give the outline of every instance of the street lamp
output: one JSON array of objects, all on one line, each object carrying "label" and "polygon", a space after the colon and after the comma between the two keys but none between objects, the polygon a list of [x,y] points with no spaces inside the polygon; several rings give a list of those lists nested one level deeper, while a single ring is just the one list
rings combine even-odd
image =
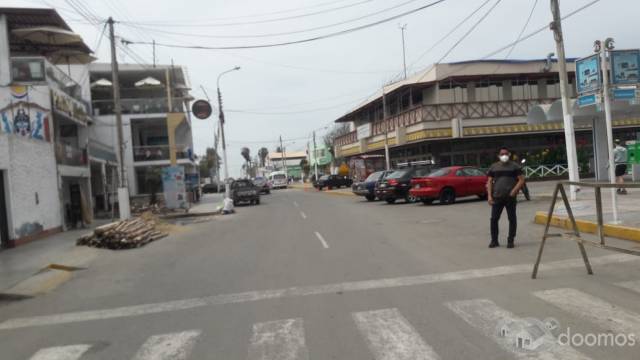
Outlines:
[{"label": "street lamp", "polygon": [[220,79],[223,75],[233,71],[241,70],[239,66],[235,67],[219,74],[217,78],[217,91],[219,112],[220,132],[222,144],[223,159],[224,165],[225,189],[225,199],[230,197],[230,184],[227,183],[227,179],[229,178],[227,157],[226,150],[226,145],[224,131],[224,114],[222,104],[222,98],[220,88]]}]

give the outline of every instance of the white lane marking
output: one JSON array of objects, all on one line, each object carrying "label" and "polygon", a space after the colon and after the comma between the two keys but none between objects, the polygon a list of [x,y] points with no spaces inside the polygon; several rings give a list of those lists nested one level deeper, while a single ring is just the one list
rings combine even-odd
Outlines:
[{"label": "white lane marking", "polygon": [[626,282],[622,282],[616,283],[616,285],[621,287],[626,288],[633,291],[640,293],[640,281],[628,281]]},{"label": "white lane marking", "polygon": [[309,356],[305,341],[303,320],[299,318],[258,323],[253,325],[253,333],[249,349],[248,360],[308,360]]},{"label": "white lane marking", "polygon": [[[520,331],[520,324],[525,327],[533,325],[519,318],[510,312],[496,305],[493,301],[486,299],[475,299],[471,300],[456,301],[445,303],[445,305],[470,325],[478,330],[485,336],[491,338],[502,348],[511,353],[518,359],[539,359],[549,360],[556,359],[560,360],[583,359],[590,359],[571,347],[559,344],[556,338],[550,334],[540,331],[543,335],[537,340],[541,342],[534,350],[525,350],[517,346],[517,339],[514,334],[509,334],[502,336],[500,327],[504,325],[506,330]],[[544,326],[544,324],[539,324],[539,326]]]},{"label": "white lane marking", "polygon": [[299,205],[295,200],[293,203],[295,207],[299,207]]},{"label": "white lane marking", "polygon": [[328,243],[326,241],[320,233],[316,231],[315,234],[316,236],[320,241],[325,249],[328,249],[329,247]]},{"label": "white lane marking", "polygon": [[303,219],[306,219],[307,217],[307,216],[304,212],[300,211],[300,214]]},{"label": "white lane marking", "polygon": [[354,313],[353,312],[352,316],[359,330],[367,342],[369,349],[373,354],[376,360],[434,360],[440,358],[428,344],[427,344],[413,327],[396,308],[371,311]]},{"label": "white lane marking", "polygon": [[187,359],[191,352],[199,335],[201,334],[201,330],[188,331],[150,336],[135,355],[134,360],[182,360]]},{"label": "white lane marking", "polygon": [[575,289],[567,288],[562,288],[544,291],[534,292],[535,296],[560,308],[576,316],[589,321],[607,330],[613,330],[614,332],[626,334],[635,334],[636,337],[640,337],[640,314],[634,312],[614,305],[606,301]]},{"label": "white lane marking", "polygon": [[[0,324],[0,330],[14,329],[35,326],[41,326],[118,318],[190,309],[207,306],[252,302],[264,300],[347,292],[423,285],[446,282],[468,280],[520,274],[529,274],[531,270],[531,263],[511,265],[480,269],[476,269],[412,276],[327,284],[254,291],[217,295],[158,303],[153,303],[105,309],[9,319]],[[637,256],[622,254],[614,254],[591,258],[590,262],[594,265],[616,264],[640,260]],[[543,263],[544,271],[562,270],[584,266],[584,261],[580,258]]]},{"label": "white lane marking", "polygon": [[64,346],[45,348],[40,350],[33,355],[29,360],[72,360],[79,359],[92,345],[81,344],[79,345],[74,345]]}]

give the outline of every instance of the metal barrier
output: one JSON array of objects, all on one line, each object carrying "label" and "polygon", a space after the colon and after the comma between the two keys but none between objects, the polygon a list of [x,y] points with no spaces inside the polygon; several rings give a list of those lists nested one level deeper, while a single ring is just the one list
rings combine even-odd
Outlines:
[{"label": "metal barrier", "polygon": [[568,166],[565,164],[555,164],[553,165],[524,166],[523,169],[525,177],[529,178],[534,177],[559,176],[560,176],[568,172]]},{"label": "metal barrier", "polygon": [[[607,245],[605,241],[602,207],[602,199],[601,188],[613,189],[622,188],[640,188],[640,184],[636,183],[622,184],[580,182],[562,181],[557,183],[552,197],[552,201],[547,215],[547,219],[544,232],[537,257],[532,274],[532,279],[536,278],[544,247],[547,238],[561,237],[576,241],[586,267],[588,274],[592,275],[593,273],[584,245],[588,245],[608,250],[634,255],[640,256],[640,251],[628,249]],[[597,224],[597,234],[599,238],[599,242],[588,240],[582,238],[565,191],[564,185],[574,185],[582,187],[594,187],[595,193]],[[554,210],[558,195],[559,192],[562,199],[572,226],[572,231],[565,233],[557,233],[549,234],[549,230]]]}]

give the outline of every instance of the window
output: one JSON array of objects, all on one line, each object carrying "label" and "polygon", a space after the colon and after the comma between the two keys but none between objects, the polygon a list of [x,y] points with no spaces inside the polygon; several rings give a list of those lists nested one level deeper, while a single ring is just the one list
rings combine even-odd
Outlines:
[{"label": "window", "polygon": [[467,176],[485,176],[485,174],[480,170],[476,168],[466,168],[465,167],[464,172],[466,175]]},{"label": "window", "polygon": [[458,169],[460,170],[457,170],[455,175],[458,176],[467,176],[467,175],[462,169]]},{"label": "window", "polygon": [[29,58],[22,59],[11,59],[11,68],[12,80],[18,82],[36,82],[45,80],[44,63],[43,59]]},{"label": "window", "polygon": [[446,176],[449,174],[450,170],[449,168],[440,168],[442,169],[438,169],[432,172],[427,176],[431,177],[439,177]]}]

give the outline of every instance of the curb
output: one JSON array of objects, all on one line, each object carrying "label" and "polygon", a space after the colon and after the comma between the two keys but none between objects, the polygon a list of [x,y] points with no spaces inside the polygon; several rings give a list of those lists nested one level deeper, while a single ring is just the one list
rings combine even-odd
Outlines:
[{"label": "curb", "polygon": [[358,195],[351,193],[353,192],[332,191],[321,191],[319,192],[331,195],[350,196],[356,196]]},{"label": "curb", "polygon": [[[603,228],[605,236],[631,241],[640,242],[640,228],[611,224],[604,224]],[[576,219],[576,224],[580,232],[593,234],[597,234],[597,223],[592,221]],[[550,224],[552,226],[570,230],[572,229],[572,225],[568,217],[564,217],[553,215]],[[547,213],[542,211],[537,211],[533,222],[537,224],[546,225],[547,219]]]},{"label": "curb", "polygon": [[192,212],[173,214],[169,214],[161,216],[157,217],[165,220],[167,220],[192,217],[201,217],[219,215],[221,211],[213,211],[209,212]]}]

